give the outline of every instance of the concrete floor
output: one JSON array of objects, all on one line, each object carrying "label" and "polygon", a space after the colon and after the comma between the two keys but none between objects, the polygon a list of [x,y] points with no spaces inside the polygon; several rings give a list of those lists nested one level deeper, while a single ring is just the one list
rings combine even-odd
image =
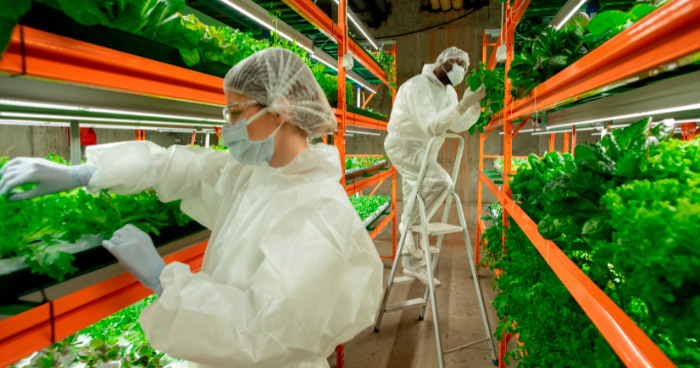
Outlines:
[{"label": "concrete floor", "polygon": [[[385,314],[379,333],[374,333],[373,325],[345,344],[345,366],[349,368],[362,367],[411,368],[438,367],[433,325],[433,317],[429,305],[424,320],[418,322],[419,308],[409,309]],[[441,333],[444,351],[486,337],[471,274],[468,265],[466,251],[463,244],[451,243],[443,246],[436,275],[443,285],[437,289],[438,307]],[[492,360],[487,342],[483,342],[471,347],[445,355],[445,367],[489,368],[493,367]],[[497,325],[496,313],[491,303],[495,294],[491,282],[493,275],[489,270],[481,270],[480,282],[492,331]],[[397,301],[422,297],[425,289],[420,283],[394,287],[389,302]],[[391,254],[391,243],[387,241],[375,241],[379,254]],[[385,260],[385,285],[391,268],[390,260]],[[335,354],[329,358],[330,367],[335,367]]]}]

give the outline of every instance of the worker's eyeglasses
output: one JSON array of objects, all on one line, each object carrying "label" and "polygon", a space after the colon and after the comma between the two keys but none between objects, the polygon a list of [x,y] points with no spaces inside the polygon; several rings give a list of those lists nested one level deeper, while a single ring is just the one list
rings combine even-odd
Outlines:
[{"label": "worker's eyeglasses", "polygon": [[223,115],[224,119],[227,124],[234,124],[240,120],[243,113],[248,107],[256,103],[256,100],[251,100],[241,103],[237,103],[224,107],[223,111]]}]

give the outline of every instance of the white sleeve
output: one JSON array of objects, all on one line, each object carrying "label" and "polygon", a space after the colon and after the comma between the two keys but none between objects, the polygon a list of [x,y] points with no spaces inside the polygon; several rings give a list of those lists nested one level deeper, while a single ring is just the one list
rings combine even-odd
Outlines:
[{"label": "white sleeve", "polygon": [[217,199],[208,197],[216,193],[214,189],[223,169],[233,158],[226,151],[217,151],[205,148],[190,147],[174,145],[166,149],[148,141],[131,141],[91,146],[86,149],[87,164],[94,166],[96,170],[87,187],[88,191],[93,193],[103,189],[119,194],[134,194],[146,190],[154,190],[161,201],[168,202],[179,199],[183,200],[181,207],[183,211],[205,226],[212,228],[211,211],[217,208]]},{"label": "white sleeve", "polygon": [[477,122],[480,116],[481,112],[480,104],[476,104],[469,107],[465,113],[460,116],[457,120],[448,130],[459,133],[466,131]]},{"label": "white sleeve", "polygon": [[417,122],[421,130],[428,136],[435,136],[445,133],[452,125],[456,123],[460,116],[456,103],[440,111],[436,110],[431,94],[426,92],[428,88],[420,88],[420,83],[414,83],[409,86],[405,92],[405,97],[403,101],[405,104],[404,108],[408,111],[413,121]]},{"label": "white sleeve", "polygon": [[[257,268],[248,287],[238,287],[213,279],[207,272],[191,273],[187,266],[178,263],[167,265],[161,276],[164,293],[141,314],[140,323],[148,339],[155,348],[177,357],[208,366],[229,367],[244,366],[279,367],[328,356],[335,346],[350,339],[373,323],[382,293],[382,264],[374,246],[346,198],[344,203],[337,198],[324,198],[322,202],[292,208],[276,222],[258,230],[265,232],[260,245],[264,258]],[[224,263],[238,254],[224,254]],[[252,265],[261,261],[251,260]]]}]

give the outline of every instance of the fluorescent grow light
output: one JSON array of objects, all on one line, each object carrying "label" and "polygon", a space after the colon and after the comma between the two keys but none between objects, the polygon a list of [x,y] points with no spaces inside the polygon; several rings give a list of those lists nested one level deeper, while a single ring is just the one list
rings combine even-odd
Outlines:
[{"label": "fluorescent grow light", "polygon": [[668,108],[659,109],[635,113],[593,119],[591,120],[578,121],[576,122],[557,125],[557,127],[565,127],[584,124],[590,123],[624,119],[647,116],[658,114],[663,114],[691,110],[700,109],[700,103],[692,104]]},{"label": "fluorescent grow light", "polygon": [[[559,30],[578,10],[587,0],[580,0],[576,3],[577,0],[568,0],[561,9],[555,16],[549,24],[554,26],[556,30]],[[567,8],[570,8],[569,12],[565,13],[567,10]],[[563,18],[561,18],[563,14],[566,14]],[[557,19],[561,19],[560,21]]]},{"label": "fluorescent grow light", "polygon": [[[145,120],[114,118],[87,117],[83,116],[58,115],[52,114],[38,114],[32,113],[10,112],[0,112],[0,117],[28,118],[41,119],[71,120],[82,121],[110,122],[119,123],[145,124],[150,125],[162,125],[164,124],[182,126],[191,126],[195,124],[175,122],[169,122]],[[216,127],[221,125],[211,124],[196,124],[197,125],[201,125],[207,127]]]},{"label": "fluorescent grow light", "polygon": [[[346,10],[347,16],[351,21],[360,31],[374,48],[376,50],[380,49],[376,44],[376,40],[370,35],[368,30],[366,30],[364,25],[357,19],[355,15],[349,7],[350,6],[346,5],[347,9]],[[339,5],[339,0],[334,1]]]},{"label": "fluorescent grow light", "polygon": [[356,131],[350,130],[346,130],[346,133],[362,135],[375,136],[380,136],[380,133],[372,132]]},{"label": "fluorescent grow light", "polygon": [[147,117],[157,118],[172,119],[208,122],[217,123],[224,123],[223,119],[217,119],[203,118],[191,116],[153,113],[140,111],[126,110],[111,109],[95,107],[80,106],[60,104],[18,100],[4,99],[0,99],[0,105],[49,109],[71,111],[79,111],[95,113],[121,115],[135,115]]}]

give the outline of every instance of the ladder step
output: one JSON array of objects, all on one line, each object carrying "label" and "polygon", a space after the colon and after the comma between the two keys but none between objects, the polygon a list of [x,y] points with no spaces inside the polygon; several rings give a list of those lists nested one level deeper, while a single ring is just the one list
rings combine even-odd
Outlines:
[{"label": "ladder step", "polygon": [[408,276],[404,275],[405,276],[399,276],[394,278],[393,285],[394,286],[409,284],[414,282],[418,280],[412,276]]},{"label": "ladder step", "polygon": [[426,300],[422,298],[415,298],[417,299],[412,299],[388,305],[385,310],[385,312],[391,312],[411,308],[416,307],[420,307],[427,304]]},{"label": "ladder step", "polygon": [[[430,223],[427,225],[428,235],[438,235],[459,232],[463,231],[462,227],[450,224],[442,223]],[[421,225],[416,225],[411,227],[411,231],[416,232],[421,232]]]}]

